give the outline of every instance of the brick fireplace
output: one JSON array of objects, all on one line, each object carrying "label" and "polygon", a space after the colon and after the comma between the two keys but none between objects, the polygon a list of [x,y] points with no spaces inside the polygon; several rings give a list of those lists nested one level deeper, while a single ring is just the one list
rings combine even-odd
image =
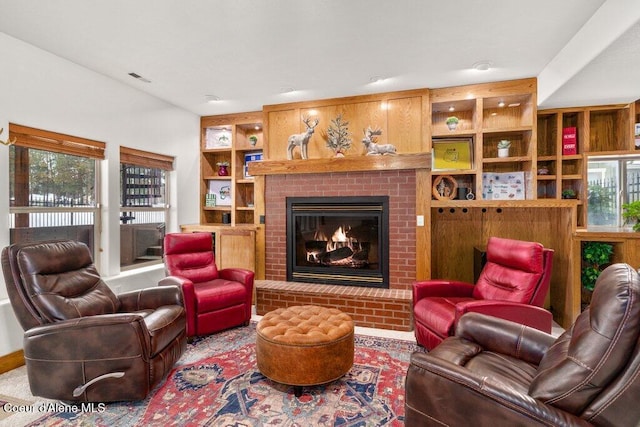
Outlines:
[{"label": "brick fireplace", "polygon": [[[265,255],[266,259],[265,280],[257,280],[256,285],[256,308],[259,315],[278,308],[293,305],[312,304],[333,306],[351,315],[358,326],[373,327],[407,331],[412,329],[411,318],[411,285],[416,276],[416,168],[386,168],[382,170],[363,170],[355,171],[306,173],[257,173],[265,176]],[[286,247],[286,197],[359,197],[364,196],[389,196],[389,241],[388,257],[389,289],[292,282],[287,282]]]}]

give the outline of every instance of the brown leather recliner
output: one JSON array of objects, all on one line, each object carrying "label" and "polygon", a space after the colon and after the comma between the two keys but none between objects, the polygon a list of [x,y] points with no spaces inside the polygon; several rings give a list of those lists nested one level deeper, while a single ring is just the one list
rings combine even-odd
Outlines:
[{"label": "brown leather recliner", "polygon": [[596,284],[590,307],[580,314],[573,325],[557,339],[541,331],[509,321],[477,313],[466,314],[460,320],[455,336],[446,339],[428,354],[416,352],[412,356],[406,379],[406,426],[495,426],[499,425],[518,426],[542,425],[547,426],[637,426],[640,422],[640,406],[637,402],[640,391],[640,275],[627,264],[614,264],[603,271]]},{"label": "brown leather recliner", "polygon": [[10,301],[18,320],[25,331],[23,345],[29,383],[33,395],[66,401],[101,402],[144,399],[172,368],[186,349],[186,321],[180,289],[176,287],[157,287],[124,293],[116,296],[102,280],[93,263],[89,249],[85,244],[73,240],[10,245],[2,250],[2,267]]}]

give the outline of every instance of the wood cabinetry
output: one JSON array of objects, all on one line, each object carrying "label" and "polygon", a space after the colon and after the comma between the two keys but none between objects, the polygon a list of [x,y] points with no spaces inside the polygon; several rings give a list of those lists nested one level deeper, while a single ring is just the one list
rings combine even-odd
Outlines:
[{"label": "wood cabinetry", "polygon": [[[536,100],[537,86],[534,78],[513,81],[430,90],[431,124],[431,138],[429,149],[436,143],[459,138],[471,140],[473,163],[469,170],[433,170],[432,175],[433,180],[442,175],[452,176],[457,182],[458,187],[463,187],[473,194],[476,200],[491,199],[491,195],[483,194],[483,173],[523,172],[526,180],[525,187],[529,199],[535,199],[537,184],[534,172],[536,168]],[[511,143],[508,157],[498,157],[498,142],[502,140],[507,140]],[[455,130],[450,130],[445,123],[449,116],[456,116],[460,122]]]},{"label": "wood cabinetry", "polygon": [[[263,145],[262,112],[216,116],[201,117],[201,177],[200,224],[234,225],[259,223],[259,219],[255,213],[256,194],[253,177],[246,176],[246,160],[253,154],[262,154]],[[219,175],[219,164],[227,163],[227,175]],[[212,196],[215,196],[215,203],[207,203],[207,200],[214,200]]]},{"label": "wood cabinetry", "polygon": [[214,248],[216,264],[219,269],[226,268],[244,268],[256,272],[256,236],[257,228],[249,225],[239,226],[232,228],[225,226],[199,225],[184,225],[180,227],[182,232],[210,232],[214,237]]}]

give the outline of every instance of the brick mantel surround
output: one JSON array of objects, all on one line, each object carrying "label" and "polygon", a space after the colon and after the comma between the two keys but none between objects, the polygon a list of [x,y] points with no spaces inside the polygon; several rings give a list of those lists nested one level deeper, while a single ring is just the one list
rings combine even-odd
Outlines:
[{"label": "brick mantel surround", "polygon": [[[416,279],[416,198],[417,170],[429,169],[430,163],[430,154],[418,154],[405,156],[386,156],[374,158],[355,158],[350,165],[352,170],[334,171],[339,169],[332,166],[345,164],[349,159],[316,159],[304,161],[270,161],[251,163],[250,170],[251,175],[265,175],[265,232],[266,280],[257,282],[257,314],[263,314],[279,307],[304,304],[333,305],[350,314],[359,326],[376,327],[398,330],[411,330],[411,283]],[[286,197],[328,197],[381,196],[389,196],[389,289],[376,289],[316,284],[286,283]]]}]

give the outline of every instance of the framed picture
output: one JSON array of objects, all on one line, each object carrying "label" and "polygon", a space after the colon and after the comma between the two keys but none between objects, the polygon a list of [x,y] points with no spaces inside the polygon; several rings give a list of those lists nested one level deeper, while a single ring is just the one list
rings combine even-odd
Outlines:
[{"label": "framed picture", "polygon": [[216,148],[230,148],[232,144],[232,134],[230,128],[226,127],[211,127],[205,129],[205,148],[209,149]]},{"label": "framed picture", "polygon": [[249,174],[248,169],[248,164],[253,161],[258,161],[262,160],[263,156],[263,152],[261,151],[256,151],[258,152],[254,152],[246,153],[244,155],[244,177],[247,178],[252,178],[253,176]]},{"label": "framed picture", "polygon": [[473,142],[471,138],[457,138],[453,139],[433,139],[432,162],[432,170],[467,170],[473,168]]}]

